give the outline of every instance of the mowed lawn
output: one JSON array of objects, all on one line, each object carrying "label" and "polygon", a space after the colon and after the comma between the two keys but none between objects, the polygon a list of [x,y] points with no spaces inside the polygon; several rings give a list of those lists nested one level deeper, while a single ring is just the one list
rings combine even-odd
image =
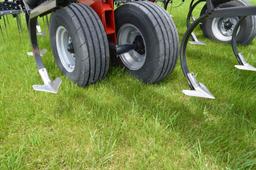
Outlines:
[{"label": "mowed lawn", "polygon": [[[63,81],[58,95],[36,92],[32,90],[32,85],[41,83],[33,57],[26,57],[26,52],[31,50],[23,19],[23,31],[19,37],[15,21],[9,17],[9,24],[7,32],[3,30],[4,36],[0,36],[0,169],[128,169],[203,169],[256,169],[256,72],[239,71],[233,67],[237,63],[231,49],[230,45],[208,40],[204,38],[199,28],[196,32],[200,39],[207,43],[206,47],[189,45],[188,54],[188,60],[190,69],[197,74],[197,78],[207,86],[216,97],[216,100],[208,100],[188,97],[183,95],[181,91],[188,88],[187,82],[182,73],[179,63],[174,71],[161,84],[147,85],[142,83],[131,76],[122,68],[111,68],[106,79],[96,84],[83,89],[75,85],[63,76],[54,63],[48,37],[39,37],[40,47],[49,49],[43,59],[51,77],[61,77]],[[186,29],[185,20],[188,9],[188,3],[179,7],[170,9],[178,29],[181,38]],[[250,62],[256,66],[256,39],[250,46],[240,48],[247,57]],[[3,21],[0,26],[4,29]]]}]

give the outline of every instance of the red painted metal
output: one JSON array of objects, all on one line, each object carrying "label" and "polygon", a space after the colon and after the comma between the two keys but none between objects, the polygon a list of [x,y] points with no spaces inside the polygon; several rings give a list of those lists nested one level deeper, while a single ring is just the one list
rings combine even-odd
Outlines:
[{"label": "red painted metal", "polygon": [[116,43],[116,38],[115,25],[114,8],[114,0],[79,0],[79,2],[90,6],[93,8],[100,18],[105,30],[107,35],[110,42],[115,43]]}]

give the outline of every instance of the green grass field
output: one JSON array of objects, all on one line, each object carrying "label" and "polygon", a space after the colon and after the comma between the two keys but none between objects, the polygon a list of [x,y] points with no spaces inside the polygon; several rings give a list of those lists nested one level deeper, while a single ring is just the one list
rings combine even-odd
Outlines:
[{"label": "green grass field", "polygon": [[[121,68],[112,68],[105,80],[84,89],[78,87],[64,77],[55,65],[52,56],[48,38],[40,37],[40,46],[48,49],[48,53],[43,59],[51,77],[61,76],[63,82],[59,93],[55,95],[32,91],[32,85],[41,83],[33,58],[26,56],[26,52],[31,49],[23,20],[24,30],[20,37],[17,31],[15,21],[10,19],[9,29],[5,35],[0,37],[0,161],[0,169],[139,169],[203,169],[256,169],[256,73],[252,72],[241,71],[234,68],[236,61],[231,49],[230,45],[212,41],[205,39],[198,28],[197,33],[202,41],[207,42],[207,46],[197,46],[189,45],[188,55],[189,67],[197,74],[197,78],[207,86],[216,95],[216,100],[208,100],[186,97],[181,93],[182,89],[189,89],[186,80],[183,76],[179,63],[174,72],[158,85],[146,85],[138,81]],[[185,30],[185,20],[188,4],[171,10],[181,38]],[[256,65],[256,40],[249,47],[240,47],[252,64]]]}]

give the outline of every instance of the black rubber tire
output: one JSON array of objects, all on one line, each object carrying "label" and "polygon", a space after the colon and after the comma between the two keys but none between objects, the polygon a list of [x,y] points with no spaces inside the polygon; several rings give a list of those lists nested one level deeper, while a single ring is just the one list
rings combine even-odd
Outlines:
[{"label": "black rubber tire", "polygon": [[168,74],[172,72],[176,64],[177,59],[178,55],[178,43],[179,45],[178,34],[175,25],[171,17],[163,9],[151,2],[143,1],[138,1],[125,4],[116,9],[115,14],[116,25],[117,33],[121,27],[125,24],[130,24],[138,28],[144,38],[147,51],[146,59],[144,65],[138,70],[129,70],[130,73],[140,80],[146,83],[156,83],[160,81],[165,78]]},{"label": "black rubber tire", "polygon": [[[94,83],[99,80],[103,79],[108,71],[109,67],[109,62],[110,58],[109,53],[109,47],[106,33],[105,32],[100,19],[96,13],[89,7],[85,5],[81,4],[76,4],[74,3],[66,7],[58,10],[53,13],[51,17],[50,30],[51,44],[56,63],[60,69],[67,77],[80,86],[84,87],[89,84]],[[69,34],[72,39],[75,55],[76,57],[75,68],[73,72],[69,72],[65,69],[60,60],[56,45],[56,31],[59,26],[65,27]]]},{"label": "black rubber tire", "polygon": [[[237,38],[237,42],[244,45],[250,44],[255,37],[256,35],[256,17],[254,16],[250,16],[245,19],[245,21],[241,24],[241,28],[238,34]],[[219,41],[224,42],[231,42],[229,41],[224,41],[217,38],[213,33],[212,26],[213,18],[211,18],[206,20],[201,24],[201,28],[205,37]],[[251,4],[247,1],[243,0],[233,0],[228,2],[217,4],[216,6],[221,8],[230,7],[248,6]],[[201,11],[201,15],[205,13],[208,7],[204,6]]]}]

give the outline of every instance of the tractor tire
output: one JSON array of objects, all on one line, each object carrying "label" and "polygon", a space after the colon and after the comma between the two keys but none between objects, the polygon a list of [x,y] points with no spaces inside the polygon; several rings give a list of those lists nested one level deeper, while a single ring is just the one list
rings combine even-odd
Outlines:
[{"label": "tractor tire", "polygon": [[50,28],[51,45],[55,59],[55,61],[62,72],[70,79],[78,85],[83,87],[89,84],[95,83],[97,81],[103,79],[108,71],[110,58],[109,51],[109,47],[107,37],[100,19],[96,13],[89,7],[85,5],[81,4],[77,4],[73,3],[66,7],[58,10],[53,13],[51,17]]},{"label": "tractor tire", "polygon": [[[224,18],[211,18],[207,19],[201,24],[201,28],[205,37],[219,41],[224,42],[230,42],[232,38],[233,29],[240,18],[238,17],[228,17],[226,18],[222,17]],[[256,35],[256,17],[254,16],[249,16],[241,23],[240,30],[237,36],[237,42],[244,45],[250,44],[255,37]],[[234,7],[248,6],[251,4],[247,1],[241,0],[234,0],[227,2],[218,4],[217,7],[221,8]],[[201,15],[205,13],[208,7],[204,6],[201,11]]]},{"label": "tractor tire", "polygon": [[173,71],[176,64],[178,53],[178,45],[179,43],[177,31],[174,23],[172,19],[163,9],[151,2],[143,1],[138,1],[125,4],[116,9],[115,14],[116,25],[117,33],[117,45],[130,44],[137,44],[135,49],[123,54],[119,55],[118,58],[124,66],[128,69],[131,74],[140,80],[146,83],[156,83],[164,79],[167,75]]}]

